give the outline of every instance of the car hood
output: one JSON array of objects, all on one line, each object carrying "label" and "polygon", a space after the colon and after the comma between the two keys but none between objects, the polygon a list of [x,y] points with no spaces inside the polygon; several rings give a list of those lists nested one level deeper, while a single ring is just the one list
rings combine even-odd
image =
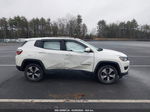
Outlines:
[{"label": "car hood", "polygon": [[127,57],[128,56],[123,53],[118,51],[107,49],[103,49],[103,51],[102,52],[107,54],[114,55]]}]

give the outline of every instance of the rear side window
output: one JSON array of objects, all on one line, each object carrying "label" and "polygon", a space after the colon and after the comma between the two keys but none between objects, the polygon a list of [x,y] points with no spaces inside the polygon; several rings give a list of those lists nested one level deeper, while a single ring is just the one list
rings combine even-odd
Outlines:
[{"label": "rear side window", "polygon": [[43,44],[43,48],[53,50],[60,50],[60,42],[58,41],[45,41]]}]

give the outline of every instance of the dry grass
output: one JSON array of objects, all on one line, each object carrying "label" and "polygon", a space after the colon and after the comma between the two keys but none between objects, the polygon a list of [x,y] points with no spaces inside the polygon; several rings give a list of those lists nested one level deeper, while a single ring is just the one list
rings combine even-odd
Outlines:
[{"label": "dry grass", "polygon": [[93,40],[97,40],[104,41],[102,40],[107,41],[150,41],[150,39],[143,39],[129,38],[103,38],[99,37],[101,38],[96,37],[94,38],[93,39]]},{"label": "dry grass", "polygon": [[120,41],[127,40],[135,40],[135,39],[123,38],[95,38],[92,40],[115,40],[113,41],[118,40],[122,40]]}]

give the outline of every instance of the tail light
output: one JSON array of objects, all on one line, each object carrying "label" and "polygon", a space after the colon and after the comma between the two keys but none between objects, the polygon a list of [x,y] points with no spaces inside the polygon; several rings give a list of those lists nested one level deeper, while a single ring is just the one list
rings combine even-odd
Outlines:
[{"label": "tail light", "polygon": [[23,51],[22,49],[18,49],[16,52],[16,55],[20,55]]}]

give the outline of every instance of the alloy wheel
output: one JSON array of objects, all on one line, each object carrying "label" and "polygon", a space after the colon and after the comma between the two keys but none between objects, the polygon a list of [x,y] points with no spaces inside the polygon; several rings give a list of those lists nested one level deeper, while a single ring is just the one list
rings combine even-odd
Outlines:
[{"label": "alloy wheel", "polygon": [[99,80],[103,83],[109,84],[115,82],[116,81],[116,77],[118,74],[115,68],[110,66],[105,66],[103,67],[99,70],[98,75]]}]

